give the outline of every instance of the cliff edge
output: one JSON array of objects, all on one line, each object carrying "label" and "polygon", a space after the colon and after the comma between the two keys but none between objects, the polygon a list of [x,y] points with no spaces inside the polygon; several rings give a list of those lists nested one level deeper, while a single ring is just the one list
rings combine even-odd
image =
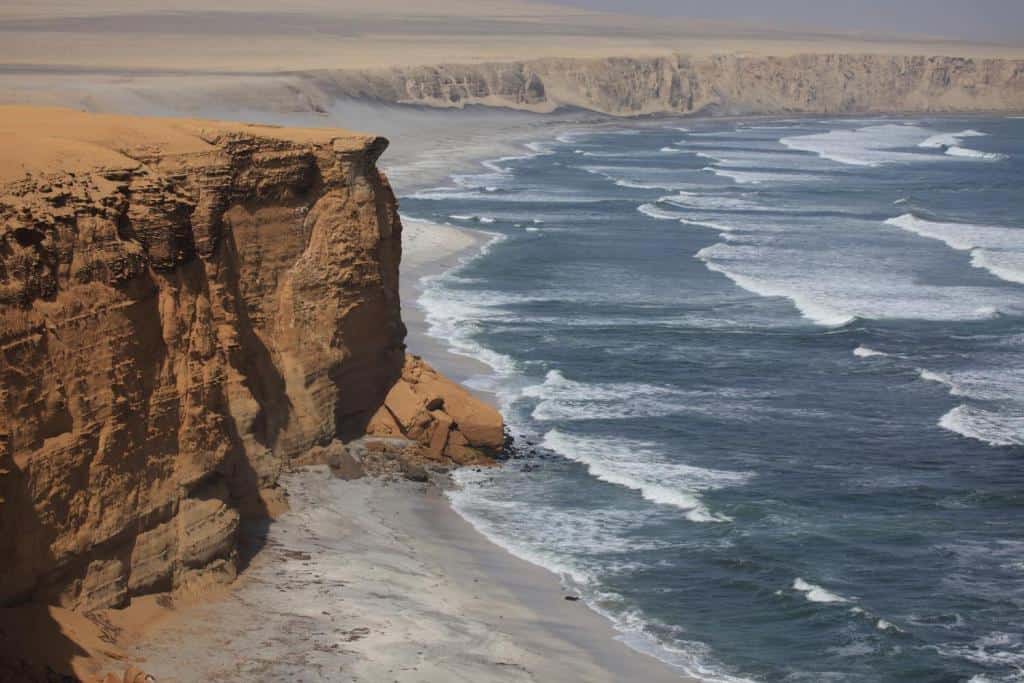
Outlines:
[{"label": "cliff edge", "polygon": [[[239,519],[277,507],[275,485],[280,472],[312,450],[363,436],[373,421],[428,461],[479,462],[502,445],[501,417],[416,359],[406,357],[398,291],[402,230],[394,195],[375,163],[388,144],[385,139],[335,130],[300,130],[203,121],[147,119],[87,114],[66,110],[0,106],[0,556],[0,606],[49,605],[79,613],[126,605],[133,597],[156,592],[194,592],[235,578]],[[437,380],[426,394],[417,387],[427,370]],[[401,406],[402,419],[392,418],[387,406]]]},{"label": "cliff edge", "polygon": [[384,70],[326,71],[308,75],[311,93],[320,92],[323,107],[334,97],[364,97],[388,102],[459,108],[469,105],[497,106],[546,113],[562,107],[575,107],[615,116],[666,114],[758,115],[785,114],[931,113],[1024,111],[1024,59],[960,56],[811,52],[803,54],[764,55],[722,54],[694,56],[682,54],[649,57],[549,58],[525,61],[398,67]]}]

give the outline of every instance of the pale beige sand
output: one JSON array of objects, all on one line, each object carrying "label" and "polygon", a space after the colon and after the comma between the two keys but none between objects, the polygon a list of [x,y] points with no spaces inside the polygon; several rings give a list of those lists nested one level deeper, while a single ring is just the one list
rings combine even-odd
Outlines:
[{"label": "pale beige sand", "polygon": [[215,6],[194,0],[184,2],[109,0],[9,0],[0,5],[0,65],[57,65],[74,70],[106,69],[122,73],[150,70],[197,74],[216,72],[260,73],[320,69],[356,69],[457,62],[510,61],[548,57],[650,56],[679,52],[696,56],[729,53],[788,55],[802,52],[971,55],[976,57],[1024,55],[1022,45],[975,45],[925,37],[867,37],[808,30],[782,30],[742,24],[628,16],[589,12],[519,0],[425,0],[378,0],[372,3],[349,0],[302,0],[284,5],[263,0],[228,0]]},{"label": "pale beige sand", "polygon": [[437,488],[409,483],[347,482],[332,478],[323,467],[285,477],[292,509],[265,531],[265,547],[231,595],[165,620],[129,650],[145,658],[144,667],[162,683],[202,681],[333,681],[425,683],[512,681],[662,682],[686,680],[681,674],[617,641],[611,626],[581,603],[565,601],[563,589],[552,575],[515,558],[485,540],[451,510]]}]

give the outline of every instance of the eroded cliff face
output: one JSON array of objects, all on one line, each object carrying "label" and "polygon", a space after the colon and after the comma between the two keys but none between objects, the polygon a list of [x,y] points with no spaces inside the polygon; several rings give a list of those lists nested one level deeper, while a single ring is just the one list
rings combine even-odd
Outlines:
[{"label": "eroded cliff face", "polygon": [[315,77],[319,88],[328,93],[376,98],[387,101],[454,107],[476,104],[549,112],[561,106],[573,106],[613,115],[637,115],[661,113],[764,114],[804,113],[831,114],[878,112],[963,112],[1024,110],[1024,60],[856,54],[810,54],[782,57],[729,55],[695,58],[679,55],[673,57],[582,59],[546,59],[522,62],[444,65],[375,71],[322,73]]},{"label": "eroded cliff face", "polygon": [[[82,611],[124,605],[132,596],[161,591],[191,591],[235,578],[239,517],[262,512],[281,468],[314,446],[361,435],[402,376],[406,360],[398,290],[401,226],[393,193],[375,164],[387,141],[340,131],[292,130],[197,121],[162,121],[21,108],[0,108],[0,557],[0,605],[38,601]],[[501,446],[476,440],[474,447]]]}]

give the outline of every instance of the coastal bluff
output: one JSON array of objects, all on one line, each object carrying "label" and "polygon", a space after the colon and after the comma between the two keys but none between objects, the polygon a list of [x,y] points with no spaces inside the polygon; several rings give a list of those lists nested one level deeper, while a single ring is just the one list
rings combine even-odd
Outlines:
[{"label": "coastal bluff", "polygon": [[388,142],[382,138],[338,130],[295,129],[182,119],[149,119],[14,106],[0,108],[0,556],[0,606],[14,611],[35,604],[77,615],[126,606],[136,597],[155,593],[192,594],[233,581],[239,569],[240,520],[274,513],[285,506],[277,478],[311,453],[343,450],[372,431],[404,445],[404,458],[442,467],[484,462],[503,446],[501,415],[406,353],[399,294],[402,227],[394,194],[376,163]]},{"label": "coastal bluff", "polygon": [[419,65],[367,70],[324,71],[306,74],[304,88],[310,101],[328,103],[335,97],[362,97],[386,102],[455,108],[471,105],[492,106],[548,113],[568,106],[615,116],[666,114],[739,115],[1024,112],[1024,58],[820,52],[798,54],[738,54],[638,56],[591,58],[547,58],[524,61]]}]

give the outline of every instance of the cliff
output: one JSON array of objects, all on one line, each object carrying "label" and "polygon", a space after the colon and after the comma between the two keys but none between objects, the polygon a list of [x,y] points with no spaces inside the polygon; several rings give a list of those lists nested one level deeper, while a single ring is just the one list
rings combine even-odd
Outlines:
[{"label": "cliff", "polygon": [[515,62],[402,67],[384,70],[318,72],[309,76],[315,89],[327,97],[350,96],[442,107],[462,107],[473,104],[549,112],[566,105],[618,116],[654,114],[817,114],[1024,111],[1024,59],[834,53],[810,53],[775,57],[730,55],[583,59],[555,58]]},{"label": "cliff", "polygon": [[[235,578],[239,519],[279,506],[275,484],[280,472],[312,451],[362,437],[372,420],[424,463],[479,462],[502,445],[501,416],[406,354],[398,291],[402,229],[393,192],[375,164],[388,143],[380,138],[334,130],[298,130],[212,122],[91,115],[67,110],[0,107],[0,557],[0,606],[41,603],[80,613],[126,605],[133,597],[156,592],[194,592]],[[420,376],[433,378],[424,391]]]}]

